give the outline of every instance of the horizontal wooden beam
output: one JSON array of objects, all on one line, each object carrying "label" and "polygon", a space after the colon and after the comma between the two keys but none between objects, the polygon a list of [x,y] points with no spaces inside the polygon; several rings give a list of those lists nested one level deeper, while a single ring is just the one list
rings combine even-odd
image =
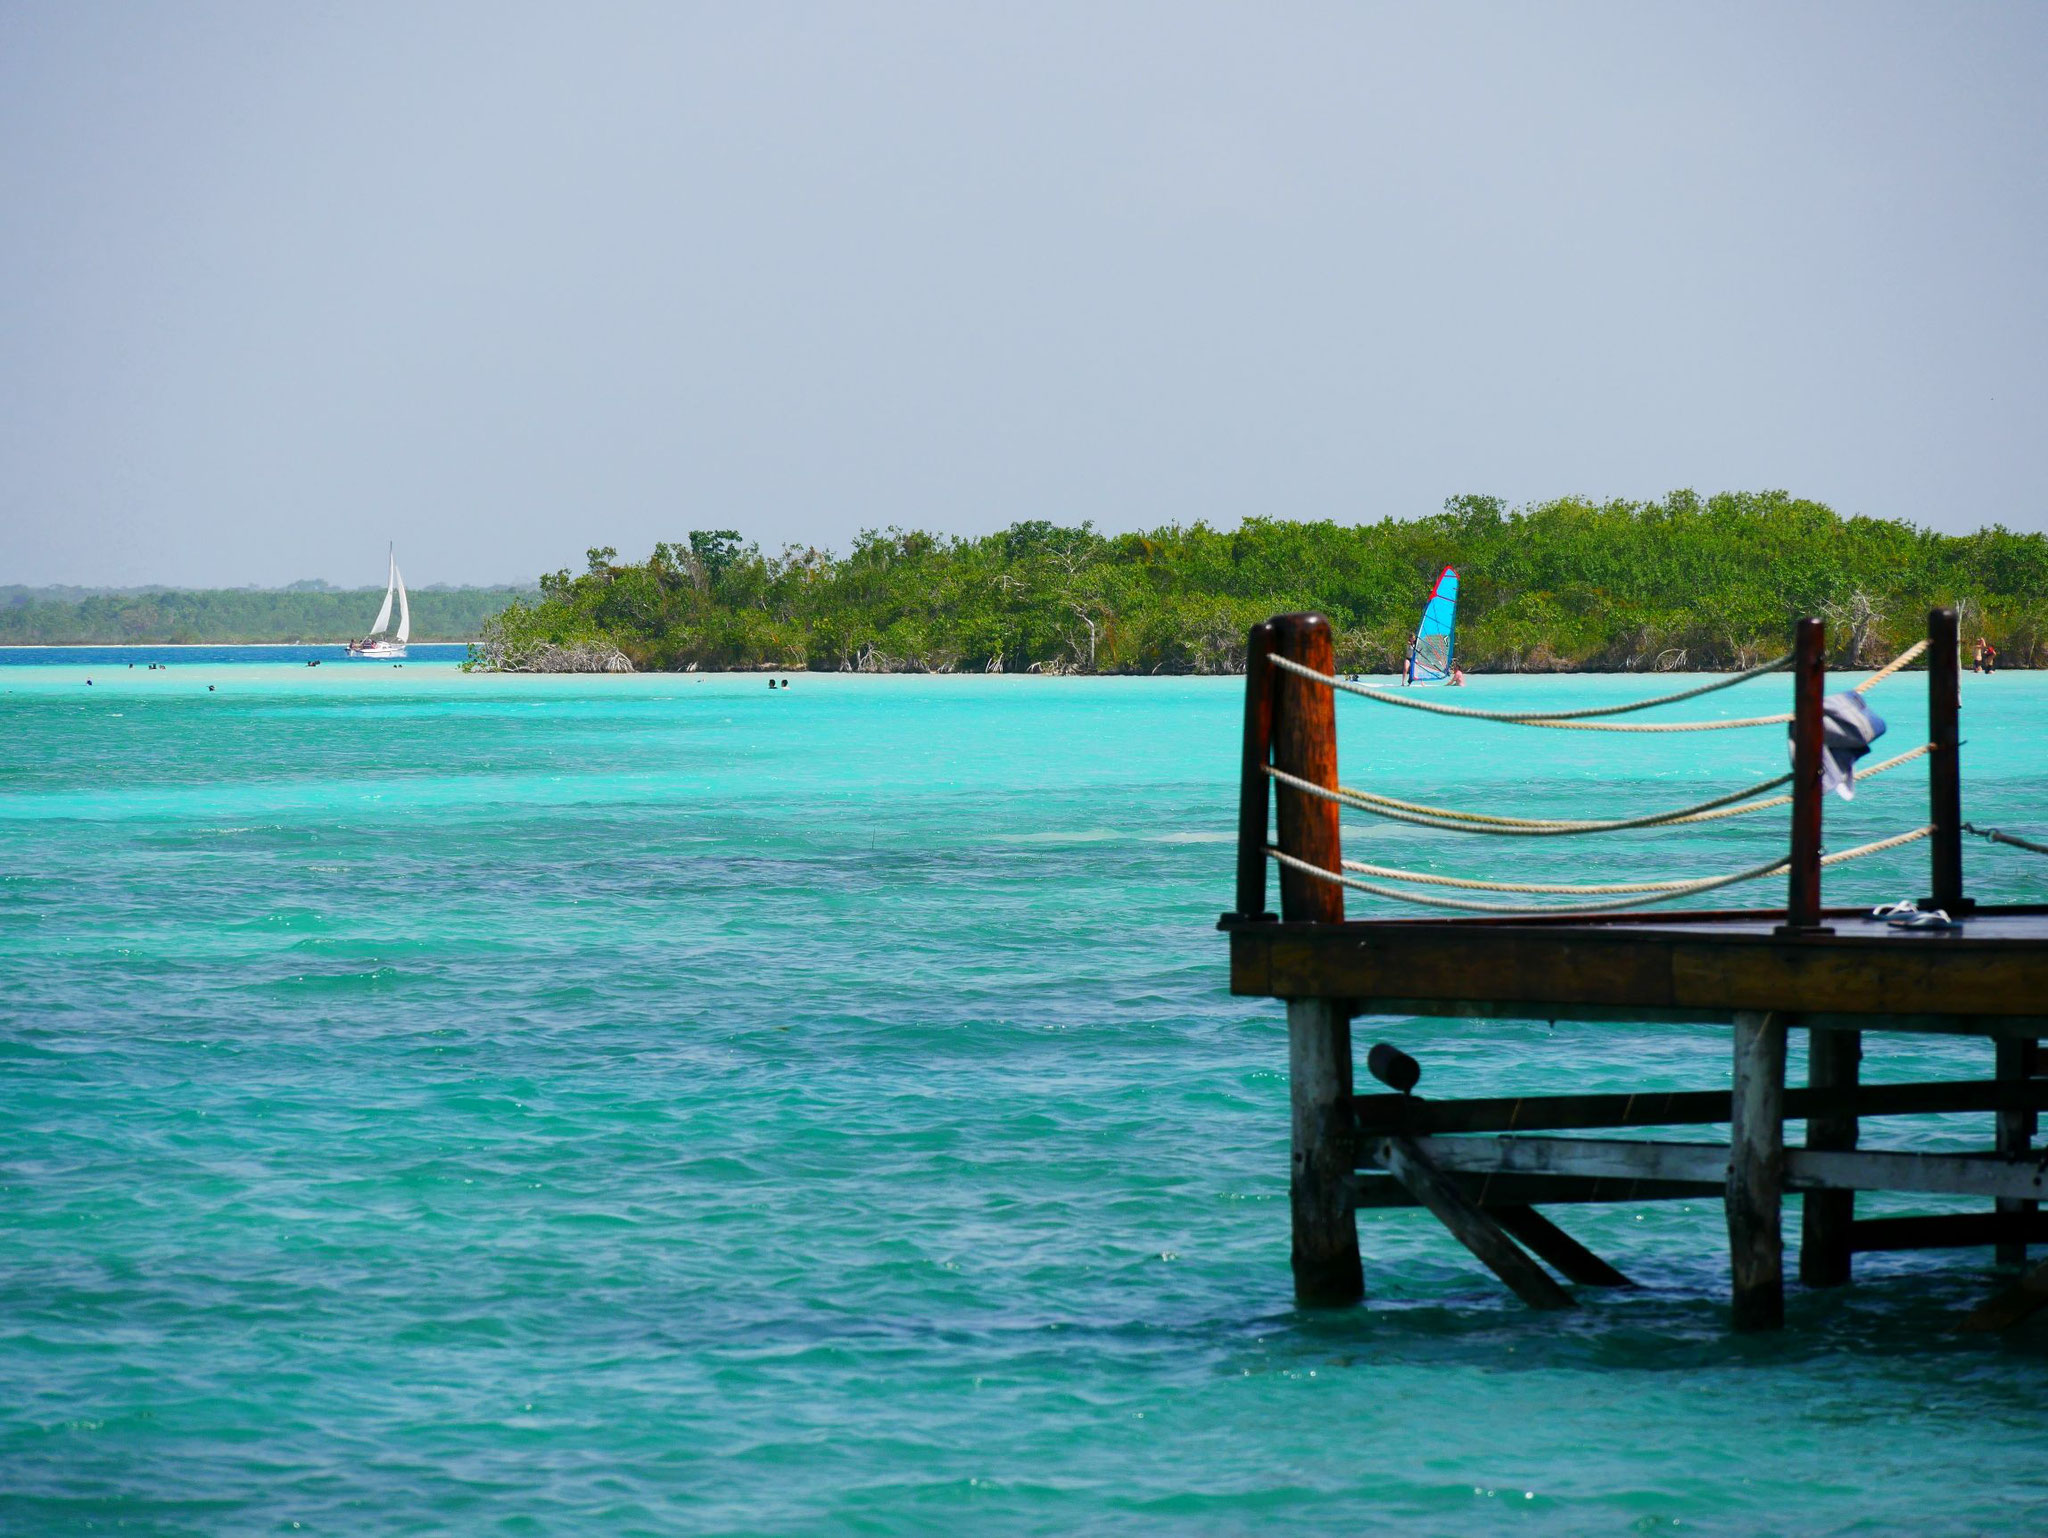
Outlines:
[{"label": "horizontal wooden beam", "polygon": [[[1534,1176],[1514,1174],[1472,1175],[1445,1170],[1445,1178],[1456,1183],[1466,1196],[1484,1208],[1599,1203],[1630,1203],[1675,1200],[1709,1200],[1719,1203],[1725,1187],[1717,1182],[1675,1182],[1571,1176]],[[1359,1210],[1406,1208],[1421,1205],[1399,1182],[1384,1174],[1368,1173],[1353,1177],[1353,1204]]]},{"label": "horizontal wooden beam", "polygon": [[[1730,1091],[1671,1091],[1435,1100],[1409,1095],[1383,1094],[1353,1097],[1353,1110],[1362,1132],[1447,1133],[1510,1132],[1727,1123],[1732,1112]],[[1847,1090],[1788,1088],[1784,1095],[1786,1120],[1828,1115],[1865,1117],[2006,1110],[2048,1110],[2048,1081],[1970,1080],[1858,1086]]]},{"label": "horizontal wooden beam", "polygon": [[2048,1214],[1988,1212],[1906,1216],[1861,1220],[1849,1225],[1849,1248],[1854,1252],[1888,1251],[1987,1246],[2009,1242],[2039,1244],[2048,1243]]},{"label": "horizontal wooden beam", "polygon": [[[1473,1174],[1577,1175],[1609,1178],[1718,1183],[1726,1178],[1730,1156],[1727,1145],[1531,1136],[1430,1136],[1413,1139],[1416,1148],[1440,1169]],[[2034,1158],[2007,1159],[1996,1155],[1949,1155],[1859,1150],[1785,1150],[1785,1190],[1881,1190],[2012,1199],[2038,1199],[2048,1195],[2048,1174]],[[1366,1139],[1367,1155],[1378,1164],[1390,1141],[1384,1138]]]},{"label": "horizontal wooden beam", "polygon": [[[1483,1019],[1594,1023],[1731,1024],[1735,1011],[1728,1009],[1639,1005],[1605,1005],[1522,999],[1422,998],[1411,996],[1350,997],[1347,1002],[1353,1017]],[[1990,1016],[1926,1012],[1846,1013],[1839,1011],[1811,1011],[1787,1020],[1788,1027],[1960,1035],[2006,1039],[2048,1038],[2048,1014]]]},{"label": "horizontal wooden beam", "polygon": [[1851,922],[1828,934],[1780,936],[1751,915],[1664,916],[1660,923],[1379,921],[1243,925],[1231,929],[1232,989],[1239,994],[1344,999],[1377,1011],[1401,1004],[1434,1003],[1433,1012],[1466,1012],[1488,1004],[1531,1018],[1568,1018],[1580,1010],[1667,1011],[1686,1016],[1756,1010],[1835,1017],[2042,1019],[2039,980],[2048,951],[2048,914],[2038,908],[1983,909],[1962,933],[1918,934]]},{"label": "horizontal wooden beam", "polygon": [[[1457,1183],[1468,1198],[1490,1212],[1516,1207],[1585,1204],[1628,1204],[1681,1200],[1718,1202],[1725,1186],[1712,1182],[1681,1182],[1557,1175],[1491,1174],[1445,1171],[1445,1177]],[[1906,1216],[1860,1220],[1850,1228],[1849,1248],[1856,1253],[1987,1246],[2009,1241],[2048,1245],[2048,1213],[2029,1215],[2015,1225],[2014,1215],[1988,1212]],[[1407,1209],[1421,1205],[1399,1182],[1386,1175],[1368,1173],[1355,1178],[1353,1203],[1358,1210]]]}]

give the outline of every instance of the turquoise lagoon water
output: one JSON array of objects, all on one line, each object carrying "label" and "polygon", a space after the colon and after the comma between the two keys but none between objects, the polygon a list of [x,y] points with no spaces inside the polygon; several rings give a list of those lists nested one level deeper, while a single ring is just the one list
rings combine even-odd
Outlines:
[{"label": "turquoise lagoon water", "polygon": [[[1524,1312],[1424,1217],[1364,1216],[1370,1307],[1302,1314],[1288,1293],[1284,1028],[1278,1006],[1224,993],[1239,684],[1232,681],[797,677],[481,678],[443,667],[176,666],[164,672],[41,664],[0,670],[0,1531],[179,1533],[1492,1532],[1959,1533],[2048,1531],[2048,1330],[1985,1342],[1945,1331],[1996,1279],[1985,1252],[1862,1258],[1853,1289],[1793,1297],[1782,1337],[1738,1340],[1725,1330],[1725,1243],[1717,1203],[1571,1211],[1567,1224],[1646,1285],[1560,1318]],[[1774,731],[1641,738],[1477,727],[1346,701],[1346,779],[1451,804],[1605,813],[1671,804],[1776,772],[1785,752]],[[1425,1091],[1724,1085],[1726,1034],[1706,1028],[1361,1021],[1422,1059]],[[2048,824],[2048,679],[1965,679],[1969,816],[2041,833]],[[1757,863],[1783,838],[1777,815],[1681,833],[1514,846],[1522,873],[1683,875]],[[1350,849],[1389,864],[1498,874],[1504,850],[1382,824],[1350,830]],[[1926,781],[1917,764],[1830,808],[1833,846],[1918,824]],[[1641,679],[1480,680],[1467,703],[1618,701],[1653,688]],[[1871,1078],[1983,1072],[1983,1043],[1873,1040]],[[1830,900],[1870,902],[1921,891],[1925,846],[1830,873]],[[1986,898],[2048,900],[2048,860],[1972,843],[1969,879]],[[1981,1144],[1984,1118],[1947,1118],[1872,1134],[1903,1147]],[[1908,676],[1878,691],[1898,747],[1921,739],[1923,683]],[[1779,705],[1780,681],[1702,701],[1736,715]]]}]

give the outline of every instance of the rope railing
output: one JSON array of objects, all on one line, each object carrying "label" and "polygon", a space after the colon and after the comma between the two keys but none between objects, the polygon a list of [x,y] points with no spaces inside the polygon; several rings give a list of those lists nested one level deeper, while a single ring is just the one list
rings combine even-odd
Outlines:
[{"label": "rope railing", "polygon": [[[1928,658],[1929,722],[1922,743],[1854,771],[1860,781],[1927,757],[1931,765],[1929,823],[1830,855],[1823,852],[1823,773],[1833,752],[1836,769],[1848,769],[1846,745],[1829,746],[1827,722],[1846,694],[1827,703],[1825,628],[1817,618],[1797,623],[1793,654],[1666,694],[1615,704],[1564,710],[1480,709],[1352,682],[1339,675],[1325,621],[1314,615],[1283,615],[1253,633],[1254,680],[1248,683],[1238,862],[1238,914],[1259,916],[1270,863],[1310,879],[1283,885],[1283,912],[1301,921],[1341,921],[1333,887],[1353,889],[1395,902],[1469,913],[1529,917],[1590,915],[1675,902],[1736,884],[1790,874],[1784,933],[1819,932],[1821,870],[1932,838],[1932,890],[1951,910],[1962,901],[1957,830],[2048,855],[2048,845],[1961,823],[1954,758],[1958,746],[1954,611],[1938,609],[1929,613],[1928,640],[1917,641],[1850,687],[1860,697],[1922,658]],[[1452,718],[1580,731],[1682,733],[1791,725],[1792,771],[1676,806],[1619,816],[1520,815],[1409,800],[1337,782],[1334,702],[1339,693]],[[1341,813],[1348,809],[1416,828],[1507,837],[1553,837],[1698,826],[1790,808],[1789,848],[1760,864],[1712,875],[1635,880],[1503,881],[1393,867],[1344,857]],[[1790,668],[1796,709],[1729,720],[1614,720],[1709,695]],[[1280,804],[1294,831],[1269,843],[1265,826],[1270,784],[1299,795]],[[1475,900],[1496,893],[1510,901]]]},{"label": "rope railing", "polygon": [[[1267,855],[1283,866],[1317,879],[1398,901],[1463,911],[1503,914],[1566,915],[1620,911],[1702,893],[1781,872],[1791,863],[1784,855],[1757,867],[1694,881],[1577,885],[1487,882],[1343,861],[1344,868],[1390,880],[1471,890],[1532,895],[1598,896],[1627,893],[1621,900],[1556,908],[1477,902],[1404,891],[1327,870],[1268,846]],[[1822,866],[1832,866],[1910,844],[1935,832],[1931,824],[1821,858]]]},{"label": "rope railing", "polygon": [[[1632,818],[1603,820],[1533,819],[1461,811],[1405,801],[1347,787],[1326,788],[1267,765],[1264,771],[1271,779],[1294,790],[1390,820],[1447,831],[1528,837],[1563,836],[1699,823],[1735,817],[1790,804],[1790,794],[1754,801],[1748,799],[1792,781],[1790,773],[1691,805]],[[1898,767],[1931,751],[1932,744],[1925,744],[1857,772],[1857,781]]]},{"label": "rope railing", "polygon": [[1993,842],[2018,848],[2039,854],[2048,855],[2048,846],[1993,828],[1981,828],[1971,823],[1966,822],[1961,825],[1963,830]]},{"label": "rope railing", "polygon": [[[1693,698],[1730,687],[1788,666],[1792,659],[1788,656],[1689,690],[1617,706],[1561,712],[1497,712],[1450,705],[1389,692],[1356,683],[1308,667],[1276,652],[1266,658],[1272,666],[1341,691],[1392,705],[1455,717],[1500,723],[1576,730],[1651,733],[1694,732],[1787,724],[1793,719],[1791,712],[1733,720],[1656,723],[1600,722],[1589,717],[1629,713]],[[1927,641],[1919,641],[1853,688],[1855,693],[1862,694],[1915,660],[1926,650]]]}]

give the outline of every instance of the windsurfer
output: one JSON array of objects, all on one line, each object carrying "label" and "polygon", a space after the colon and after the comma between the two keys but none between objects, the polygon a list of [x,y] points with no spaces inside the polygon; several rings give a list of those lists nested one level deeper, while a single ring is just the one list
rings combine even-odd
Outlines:
[{"label": "windsurfer", "polygon": [[1403,686],[1414,683],[1417,633],[1412,631],[1406,647],[1403,670]]}]

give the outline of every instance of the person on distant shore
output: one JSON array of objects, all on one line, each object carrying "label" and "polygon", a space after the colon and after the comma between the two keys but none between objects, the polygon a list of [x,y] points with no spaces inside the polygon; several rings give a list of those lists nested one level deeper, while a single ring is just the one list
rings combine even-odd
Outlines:
[{"label": "person on distant shore", "polygon": [[1982,639],[1980,643],[1982,654],[1982,672],[1988,675],[1995,671],[1997,655],[1997,648],[1987,639]]},{"label": "person on distant shore", "polygon": [[1980,636],[1976,642],[1973,659],[1972,671],[1978,673],[1984,672],[1986,665],[1986,641]]}]

